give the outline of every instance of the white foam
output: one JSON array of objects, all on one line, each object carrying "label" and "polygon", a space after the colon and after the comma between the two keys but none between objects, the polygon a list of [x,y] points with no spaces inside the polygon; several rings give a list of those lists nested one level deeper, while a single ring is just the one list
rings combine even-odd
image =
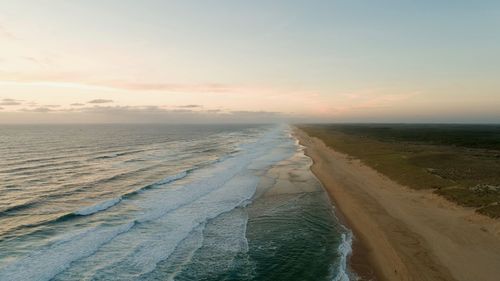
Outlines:
[{"label": "white foam", "polygon": [[185,171],[184,171],[177,174],[167,177],[164,179],[156,183],[155,185],[162,185],[167,184],[172,182],[183,178],[187,176],[187,172]]},{"label": "white foam", "polygon": [[[254,195],[260,178],[257,170],[267,169],[273,164],[290,156],[294,152],[293,142],[283,132],[284,127],[280,127],[270,131],[260,137],[258,141],[242,145],[239,152],[222,161],[195,171],[189,181],[180,183],[175,181],[187,175],[182,173],[167,178],[157,184],[172,184],[167,188],[150,189],[129,200],[123,200],[121,205],[135,204],[134,211],[122,225],[110,227],[104,224],[95,228],[55,237],[53,245],[39,250],[0,269],[0,280],[48,280],[57,275],[60,280],[81,280],[83,275],[87,280],[97,276],[108,280],[130,280],[154,270],[158,263],[168,258],[182,241],[195,229],[209,220],[249,202]],[[118,203],[117,198],[77,211],[81,214],[89,214],[106,209]]]},{"label": "white foam", "polygon": [[175,250],[175,251],[167,261],[172,269],[171,269],[168,277],[166,277],[166,281],[171,281],[175,280],[176,276],[181,273],[184,268],[192,261],[195,254],[202,246],[204,241],[203,231],[205,227],[205,224],[203,224],[194,229],[190,235],[184,239],[181,244]]},{"label": "white foam", "polygon": [[[97,253],[75,264],[75,268],[82,270],[92,279],[104,272],[113,272],[112,276],[106,276],[106,280],[132,280],[139,276],[153,271],[158,263],[168,258],[189,234],[200,225],[222,214],[232,210],[251,198],[258,183],[258,178],[247,175],[234,177],[222,187],[192,202],[176,209],[163,216],[147,222],[139,224],[129,231],[120,235],[99,249]],[[85,264],[102,264],[98,267],[85,268]]]},{"label": "white foam", "polygon": [[348,259],[352,252],[352,235],[351,231],[346,233],[342,233],[341,236],[342,240],[338,247],[338,253],[340,254],[340,258],[336,273],[336,275],[333,279],[333,281],[350,281],[348,270]]},{"label": "white foam", "polygon": [[[97,204],[82,208],[74,212],[74,214],[84,216],[93,214],[107,209],[121,202],[123,198],[121,197],[114,198],[104,201],[97,203]],[[183,178],[187,176],[187,172],[184,171],[165,178],[153,184],[155,186],[159,186],[167,184]]]},{"label": "white foam", "polygon": [[[134,224],[129,223],[124,225],[108,228],[89,228],[69,236],[67,234],[63,239],[47,247],[31,253],[18,261],[9,264],[0,270],[0,280],[4,281],[35,280],[50,280],[57,274],[70,266],[71,262],[93,254],[97,249],[118,235],[131,229]],[[71,247],[67,247],[70,243]]]},{"label": "white foam", "polygon": [[[204,237],[203,246],[198,254],[193,256],[190,262],[193,263],[189,266],[191,279],[197,279],[203,276],[216,276],[224,273],[231,269],[237,256],[248,252],[248,242],[246,238],[246,231],[248,219],[248,215],[245,209],[238,208],[223,214],[212,220],[207,223],[203,232]],[[251,262],[246,269],[251,272]],[[213,257],[217,257],[215,260]]]},{"label": "white foam", "polygon": [[122,199],[121,197],[117,197],[119,198],[114,198],[109,200],[98,203],[98,204],[86,207],[74,212],[74,214],[84,216],[93,214],[107,209],[119,203]]}]

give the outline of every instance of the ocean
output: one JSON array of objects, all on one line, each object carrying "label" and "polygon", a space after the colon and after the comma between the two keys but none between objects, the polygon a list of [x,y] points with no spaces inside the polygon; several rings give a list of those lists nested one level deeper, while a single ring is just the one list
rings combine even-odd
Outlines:
[{"label": "ocean", "polygon": [[328,196],[310,170],[311,161],[291,134],[291,127],[284,125],[7,125],[0,127],[0,280],[254,280],[350,280],[347,261],[351,246],[351,233],[338,220]]}]

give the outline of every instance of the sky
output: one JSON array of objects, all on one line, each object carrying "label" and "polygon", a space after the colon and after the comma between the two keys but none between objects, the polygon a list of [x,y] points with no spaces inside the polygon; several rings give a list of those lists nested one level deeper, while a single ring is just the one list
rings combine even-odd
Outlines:
[{"label": "sky", "polygon": [[500,1],[428,0],[324,0],[252,0],[161,1],[157,0],[0,0],[0,123],[157,123],[264,122],[409,122],[500,123]]}]

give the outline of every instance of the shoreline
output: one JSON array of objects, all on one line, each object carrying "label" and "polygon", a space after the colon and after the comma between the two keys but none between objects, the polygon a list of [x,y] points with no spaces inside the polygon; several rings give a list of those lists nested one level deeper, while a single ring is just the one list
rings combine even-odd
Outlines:
[{"label": "shoreline", "polygon": [[473,210],[458,206],[428,191],[415,191],[396,183],[357,160],[335,151],[316,138],[312,138],[294,126],[294,135],[305,148],[303,152],[313,160],[312,171],[320,181],[334,203],[339,217],[354,233],[353,252],[350,262],[350,268],[364,280],[448,280],[473,281],[478,280],[495,280],[500,274],[500,222],[475,213]]},{"label": "shoreline", "polygon": [[313,163],[310,168],[312,173],[314,174],[325,190],[333,205],[335,214],[340,223],[349,229],[352,233],[351,253],[348,257],[347,264],[347,268],[351,270],[350,274],[354,274],[356,277],[360,278],[359,281],[379,281],[384,280],[383,276],[374,262],[370,257],[370,249],[364,240],[359,239],[361,233],[356,229],[355,229],[350,220],[339,207],[336,197],[335,198],[313,167],[316,163],[316,159],[312,157],[308,151],[310,148],[303,140],[299,134],[307,134],[296,127],[293,127],[293,135],[298,141],[300,145],[304,146],[303,153],[312,160]]}]

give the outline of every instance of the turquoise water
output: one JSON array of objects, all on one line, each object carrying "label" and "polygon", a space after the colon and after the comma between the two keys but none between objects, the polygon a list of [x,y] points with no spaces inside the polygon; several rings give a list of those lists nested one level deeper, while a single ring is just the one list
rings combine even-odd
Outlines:
[{"label": "turquoise water", "polygon": [[1,127],[0,200],[0,280],[348,280],[346,257],[350,250],[350,232],[337,221],[327,196],[309,169],[311,162],[291,135],[288,126],[157,126],[108,125],[71,127],[61,126],[21,126]]}]

